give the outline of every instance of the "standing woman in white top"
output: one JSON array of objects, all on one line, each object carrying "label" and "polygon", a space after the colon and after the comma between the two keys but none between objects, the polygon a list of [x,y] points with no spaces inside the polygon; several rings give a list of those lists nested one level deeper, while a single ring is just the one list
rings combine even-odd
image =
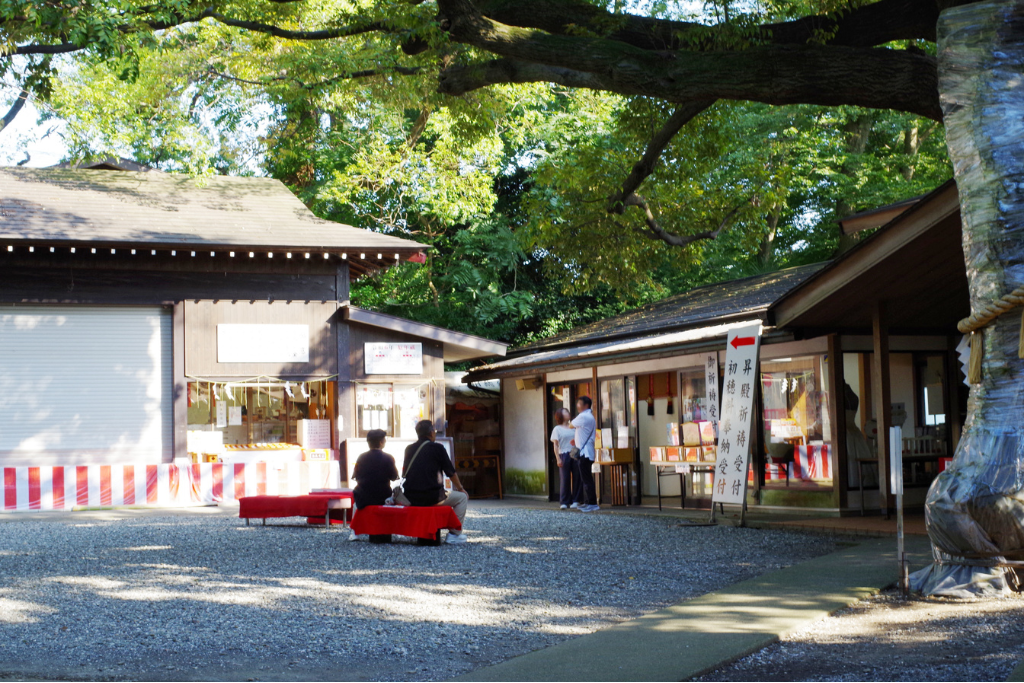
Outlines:
[{"label": "standing woman in white top", "polygon": [[550,437],[553,447],[556,462],[559,468],[560,482],[560,509],[566,509],[570,507],[577,508],[581,484],[581,478],[579,466],[579,460],[572,459],[569,454],[572,447],[572,442],[575,435],[575,429],[570,425],[571,415],[567,409],[561,407],[554,415],[555,426]]}]

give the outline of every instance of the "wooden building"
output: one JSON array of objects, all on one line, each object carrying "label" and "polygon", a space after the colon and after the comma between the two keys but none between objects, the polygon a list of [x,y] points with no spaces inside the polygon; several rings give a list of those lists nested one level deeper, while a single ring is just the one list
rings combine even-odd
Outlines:
[{"label": "wooden building", "polygon": [[444,434],[444,363],[504,354],[502,344],[359,309],[349,304],[350,280],[406,260],[421,260],[422,244],[317,218],[278,180],[214,176],[200,179],[146,170],[124,171],[124,164],[106,163],[94,168],[0,168],[0,467],[184,462],[219,441],[234,457],[266,458],[301,441],[344,461],[353,448],[363,449],[368,428],[383,428],[399,442],[409,439],[414,419],[430,418]]},{"label": "wooden building", "polygon": [[850,232],[879,228],[835,261],[704,287],[511,351],[506,359],[472,370],[466,380],[502,380],[506,491],[555,497],[557,472],[547,437],[553,412],[584,394],[593,397],[599,425],[611,439],[632,453],[630,467],[614,467],[616,483],[624,477],[634,500],[685,492],[687,505],[709,505],[713,468],[696,466],[681,480],[673,464],[653,461],[651,449],[666,447],[672,426],[706,420],[709,394],[706,373],[709,355],[723,367],[726,335],[731,328],[760,323],[763,329],[756,410],[758,414],[747,503],[765,508],[812,509],[817,514],[844,514],[890,507],[883,476],[888,467],[885,439],[877,439],[894,420],[903,422],[907,505],[923,504],[927,486],[954,451],[966,409],[966,389],[957,359],[957,321],[969,313],[956,186],[951,181],[924,197],[852,217],[843,226]]}]

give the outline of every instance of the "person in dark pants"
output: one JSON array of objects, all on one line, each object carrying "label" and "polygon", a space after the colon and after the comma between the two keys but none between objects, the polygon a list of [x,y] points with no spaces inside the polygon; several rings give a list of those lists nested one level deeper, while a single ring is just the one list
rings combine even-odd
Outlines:
[{"label": "person in dark pants", "polygon": [[[354,465],[353,476],[357,484],[353,491],[354,504],[356,508],[378,505],[384,505],[386,500],[392,495],[392,481],[397,480],[399,476],[394,457],[382,450],[386,442],[386,433],[380,429],[368,431],[366,439],[370,450],[360,455]],[[349,540],[360,539],[353,533]]]},{"label": "person in dark pants", "polygon": [[[428,507],[439,505],[451,507],[462,525],[468,506],[468,495],[455,471],[452,461],[444,447],[436,442],[436,431],[430,420],[422,420],[416,424],[417,442],[407,447],[403,467],[404,482],[401,493],[395,496],[395,502],[401,505]],[[448,529],[445,543],[467,543],[466,533],[460,529]],[[446,475],[451,480],[453,489],[450,493],[446,493],[443,482]]]},{"label": "person in dark pants", "polygon": [[560,508],[564,510],[570,508],[575,509],[579,507],[579,499],[581,484],[579,461],[570,457],[570,452],[575,434],[575,430],[570,425],[571,417],[568,409],[561,408],[553,415],[556,425],[553,429],[550,438],[553,446],[556,463],[559,468],[560,484]]},{"label": "person in dark pants", "polygon": [[578,509],[583,512],[592,512],[601,509],[597,503],[596,488],[592,470],[593,464],[596,460],[596,420],[592,412],[592,400],[586,396],[582,396],[577,402],[577,416],[571,423],[575,430],[575,436],[574,440],[576,447],[580,449],[579,467],[582,481],[582,491],[583,499]]}]

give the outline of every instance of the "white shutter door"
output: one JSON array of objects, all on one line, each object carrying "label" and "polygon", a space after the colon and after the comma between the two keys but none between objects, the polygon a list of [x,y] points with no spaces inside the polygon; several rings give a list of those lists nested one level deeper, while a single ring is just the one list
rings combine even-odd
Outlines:
[{"label": "white shutter door", "polygon": [[158,307],[0,306],[0,464],[72,464],[170,461],[173,452],[172,369],[172,329],[170,312]]}]

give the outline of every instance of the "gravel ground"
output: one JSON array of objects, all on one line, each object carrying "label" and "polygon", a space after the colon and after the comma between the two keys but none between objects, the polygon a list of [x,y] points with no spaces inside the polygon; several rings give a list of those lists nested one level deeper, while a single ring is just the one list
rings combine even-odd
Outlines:
[{"label": "gravel ground", "polygon": [[917,597],[905,601],[889,590],[817,622],[773,645],[698,680],[719,681],[1004,681],[1024,656],[1024,597],[1017,595],[1004,599],[956,600]]},{"label": "gravel ground", "polygon": [[833,540],[820,536],[727,527],[683,527],[667,518],[474,506],[466,519],[470,543],[459,546],[376,545],[347,542],[347,530],[324,531],[300,525],[247,527],[229,516],[150,517],[113,521],[29,521],[0,524],[0,678],[191,680],[349,680],[444,679],[573,637],[835,549]]}]

